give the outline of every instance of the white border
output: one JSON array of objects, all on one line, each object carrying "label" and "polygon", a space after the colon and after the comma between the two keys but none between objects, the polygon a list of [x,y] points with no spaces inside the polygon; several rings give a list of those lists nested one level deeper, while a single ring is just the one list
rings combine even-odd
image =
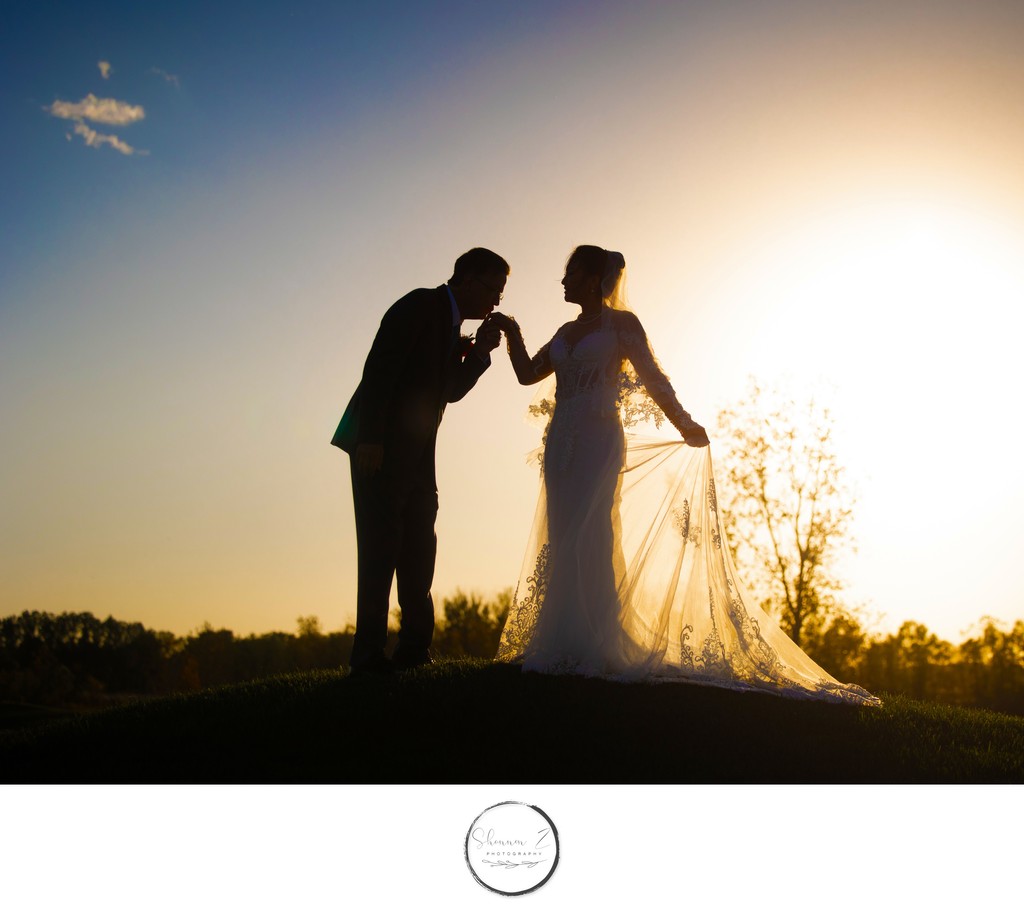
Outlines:
[{"label": "white border", "polygon": [[[351,907],[368,900],[392,906],[405,899],[444,903],[447,908],[476,908],[494,901],[524,901],[535,907],[642,905],[780,907],[789,910],[878,906],[964,907],[1011,899],[1018,841],[1004,832],[1024,815],[1024,788],[1017,786],[487,786],[1,787],[0,842],[7,900],[13,906],[101,905],[107,908],[282,908]],[[466,828],[484,808],[509,799],[541,806],[559,827],[559,871],[540,890],[510,899],[485,890],[475,881],[464,860]]]}]

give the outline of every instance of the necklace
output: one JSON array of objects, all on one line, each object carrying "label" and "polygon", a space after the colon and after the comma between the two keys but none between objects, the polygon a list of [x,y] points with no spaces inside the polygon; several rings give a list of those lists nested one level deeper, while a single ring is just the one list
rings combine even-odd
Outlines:
[{"label": "necklace", "polygon": [[582,314],[575,319],[578,324],[586,324],[594,321],[598,319],[602,314],[601,310],[596,313],[589,316],[584,317]]}]

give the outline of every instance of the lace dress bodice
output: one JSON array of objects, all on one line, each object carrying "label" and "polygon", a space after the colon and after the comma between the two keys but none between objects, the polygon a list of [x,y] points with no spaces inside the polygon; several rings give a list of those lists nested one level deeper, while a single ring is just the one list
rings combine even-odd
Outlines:
[{"label": "lace dress bodice", "polygon": [[589,332],[579,320],[564,324],[533,359],[534,370],[554,369],[556,381],[555,399],[560,410],[612,417],[618,415],[624,426],[630,427],[649,418],[659,427],[665,417],[682,433],[697,426],[678,400],[669,379],[657,362],[642,326],[634,314],[605,307]]}]

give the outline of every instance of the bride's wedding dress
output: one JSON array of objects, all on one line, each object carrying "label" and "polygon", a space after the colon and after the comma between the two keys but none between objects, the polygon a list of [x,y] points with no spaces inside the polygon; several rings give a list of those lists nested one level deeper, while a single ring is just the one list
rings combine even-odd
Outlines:
[{"label": "bride's wedding dress", "polygon": [[556,383],[554,402],[546,398],[530,409],[550,418],[541,455],[543,482],[523,570],[501,638],[497,660],[521,663],[526,670],[644,680],[677,679],[738,689],[758,689],[807,697],[876,704],[880,701],[858,686],[841,684],[808,657],[745,593],[734,571],[719,514],[709,446],[697,448],[682,442],[639,438],[625,433],[647,419],[659,424],[666,417],[680,432],[694,425],[653,356],[642,326],[632,312],[606,306],[588,327],[583,319],[564,325],[533,360],[553,366]]}]

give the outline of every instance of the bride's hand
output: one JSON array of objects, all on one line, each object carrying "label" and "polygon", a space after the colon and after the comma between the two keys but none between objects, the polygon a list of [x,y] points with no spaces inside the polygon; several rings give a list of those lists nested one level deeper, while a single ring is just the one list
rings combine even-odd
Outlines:
[{"label": "bride's hand", "polygon": [[517,324],[513,318],[503,313],[493,312],[488,317],[488,321],[496,325],[504,332],[515,331],[517,328]]},{"label": "bride's hand", "polygon": [[709,445],[710,441],[704,428],[694,423],[691,427],[687,427],[682,433],[685,443],[690,446],[697,447],[704,447]]}]

